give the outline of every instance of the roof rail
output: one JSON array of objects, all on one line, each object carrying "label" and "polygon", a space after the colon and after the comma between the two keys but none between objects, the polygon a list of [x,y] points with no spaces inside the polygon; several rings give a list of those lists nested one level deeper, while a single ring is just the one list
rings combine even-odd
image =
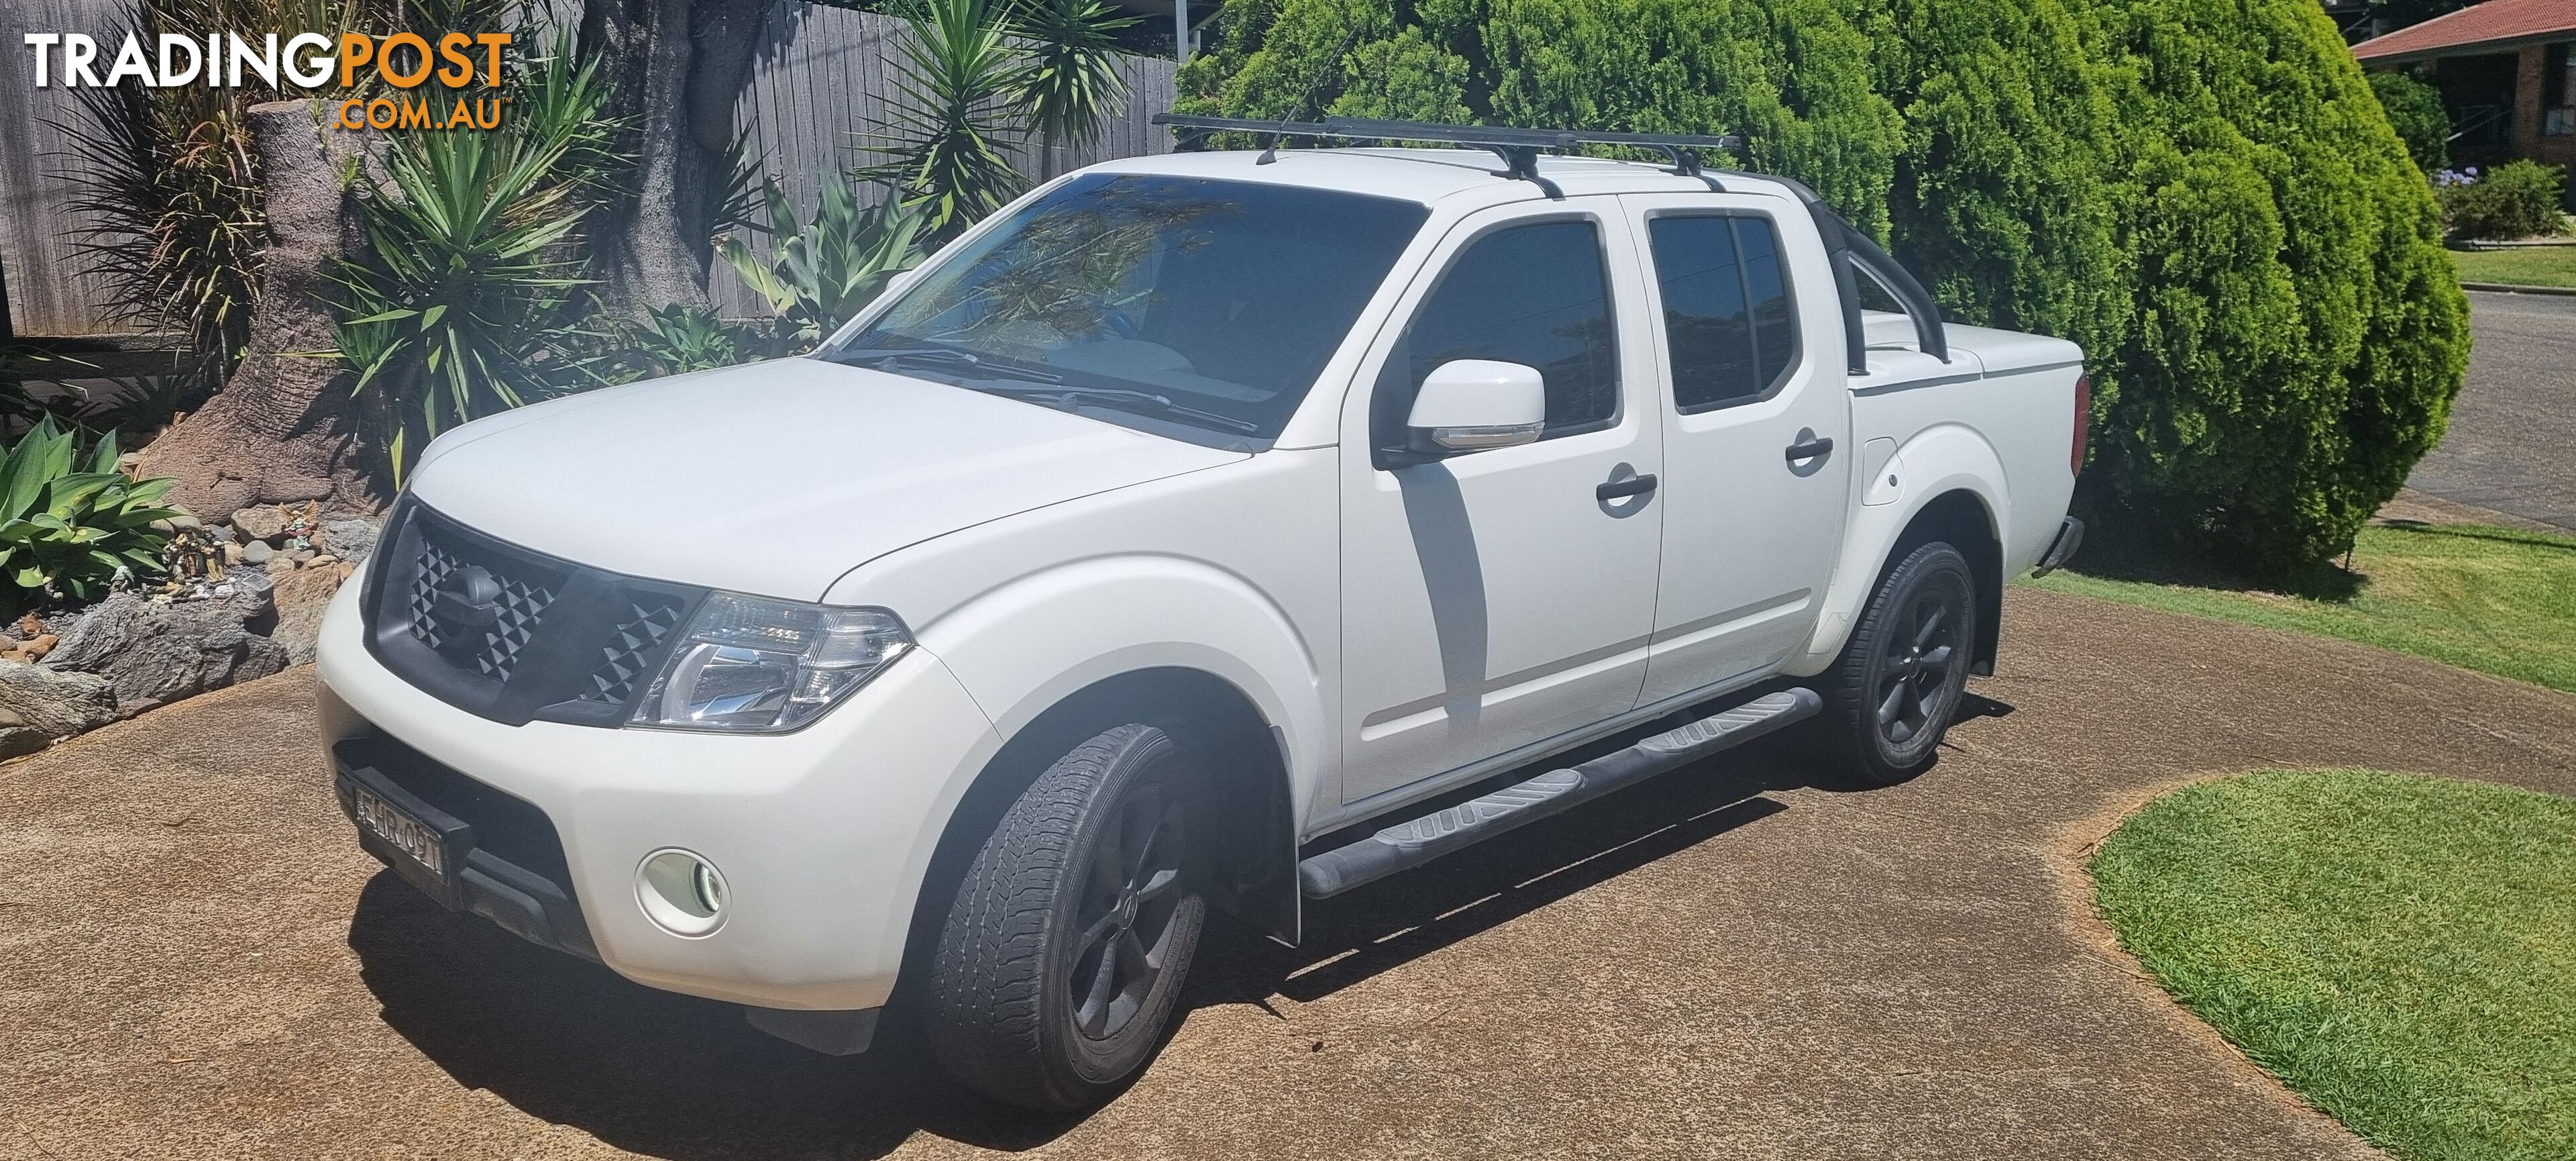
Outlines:
[{"label": "roof rail", "polygon": [[[1672,160],[1674,175],[1700,178],[1722,193],[1724,187],[1703,169],[1702,150],[1741,150],[1741,137],[1480,126],[1339,117],[1329,117],[1319,122],[1233,118],[1166,113],[1154,115],[1151,123],[1175,127],[1186,148],[1216,131],[1238,131],[1278,137],[1323,137],[1382,142],[1427,141],[1471,146],[1494,151],[1506,165],[1505,176],[1532,181],[1556,198],[1563,195],[1536,171],[1536,158],[1542,149],[1570,150],[1581,144],[1609,144],[1661,150]],[[1264,152],[1264,163],[1275,157],[1275,145]]]},{"label": "roof rail", "polygon": [[[1151,117],[1152,123],[1174,127],[1184,148],[1195,148],[1210,132],[1235,131],[1278,137],[1320,137],[1383,142],[1434,141],[1484,148],[1501,156],[1507,168],[1503,176],[1534,182],[1552,199],[1563,199],[1562,189],[1536,172],[1536,159],[1541,149],[1570,149],[1579,144],[1610,144],[1661,150],[1672,159],[1674,175],[1700,178],[1715,192],[1728,192],[1715,175],[1703,169],[1701,149],[1741,150],[1741,137],[1474,126],[1336,117],[1317,122],[1219,117],[1166,113]],[[1919,348],[1944,363],[1951,362],[1938,303],[1911,273],[1803,183],[1784,177],[1771,177],[1797,196],[1815,220],[1833,268],[1846,324],[1847,358],[1851,374],[1868,375],[1867,348],[1858,289],[1864,271],[1903,303],[1916,328]],[[1275,161],[1275,142],[1264,151],[1259,163]]]}]

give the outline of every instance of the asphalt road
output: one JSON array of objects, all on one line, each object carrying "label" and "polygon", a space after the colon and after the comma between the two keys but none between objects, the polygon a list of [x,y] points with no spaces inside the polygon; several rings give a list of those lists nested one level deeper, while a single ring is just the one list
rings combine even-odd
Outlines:
[{"label": "asphalt road", "polygon": [[2466,387],[2455,402],[2449,431],[2438,447],[2415,466],[2408,487],[2449,503],[2493,510],[2569,530],[2576,530],[2576,297],[2470,292],[2474,346]]},{"label": "asphalt road", "polygon": [[1976,687],[2010,713],[1964,723],[1937,769],[1906,786],[1858,793],[1808,785],[1796,764],[1772,750],[1706,763],[1311,910],[1309,946],[1293,952],[1221,927],[1195,978],[1184,1026],[1137,1087],[1090,1117],[1043,1120],[992,1108],[947,1086],[899,1036],[857,1059],[820,1058],[751,1031],[728,1006],[651,991],[436,908],[355,850],[310,741],[305,669],[145,715],[0,770],[0,1157],[656,1157],[682,1160],[954,1156],[998,1149],[1071,1157],[2377,1158],[2379,1154],[2296,1102],[2143,979],[2091,915],[2081,852],[2136,801],[2190,778],[2259,767],[2367,764],[2576,792],[2576,698],[2365,648],[2015,589],[2001,676]]}]

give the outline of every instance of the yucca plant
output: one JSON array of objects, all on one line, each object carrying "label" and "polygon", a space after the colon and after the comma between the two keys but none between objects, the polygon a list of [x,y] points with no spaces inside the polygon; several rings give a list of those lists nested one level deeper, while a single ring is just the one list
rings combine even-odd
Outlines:
[{"label": "yucca plant", "polygon": [[[71,208],[88,221],[77,240],[87,272],[105,287],[106,308],[129,322],[186,337],[192,356],[187,394],[200,395],[219,384],[247,340],[267,240],[258,162],[250,139],[247,111],[252,104],[301,93],[282,93],[245,72],[240,87],[124,85],[75,89],[77,114],[64,128],[73,143],[64,177],[77,192]],[[212,30],[274,30],[282,40],[307,31],[327,36],[388,23],[399,9],[398,0],[136,0],[127,11],[123,25],[147,39],[171,32],[199,38]],[[124,38],[120,29],[101,41],[112,46]]]},{"label": "yucca plant", "polygon": [[889,183],[923,211],[925,232],[935,241],[947,241],[1018,194],[1027,183],[1003,151],[1002,138],[1019,128],[1001,113],[1018,91],[1025,63],[1009,37],[1007,11],[984,0],[914,0],[899,10],[910,26],[901,43],[899,91],[901,99],[879,137],[892,143],[890,160],[865,171],[864,176]]},{"label": "yucca plant", "polygon": [[151,524],[182,514],[160,502],[174,482],[165,478],[133,480],[118,470],[115,440],[101,437],[85,450],[80,436],[47,417],[0,453],[0,599],[12,612],[65,600],[86,603],[118,586],[158,574],[167,538]]},{"label": "yucca plant", "polygon": [[892,197],[873,207],[861,209],[847,180],[824,179],[815,217],[802,223],[775,180],[762,187],[771,236],[768,257],[755,256],[738,238],[725,239],[720,253],[752,290],[766,299],[777,317],[775,342],[780,354],[809,349],[881,294],[893,277],[917,265],[922,256],[921,241],[929,215],[921,208]]},{"label": "yucca plant", "polygon": [[1009,15],[1010,30],[1026,56],[1011,87],[1028,129],[1047,147],[1084,144],[1096,137],[1103,123],[1122,103],[1128,90],[1118,66],[1117,32],[1139,23],[1140,17],[1123,14],[1099,0],[1024,0]]},{"label": "yucca plant", "polygon": [[77,192],[70,208],[92,223],[77,240],[86,271],[103,285],[106,300],[98,304],[127,322],[184,336],[190,348],[196,390],[209,390],[221,380],[246,342],[266,238],[257,165],[244,112],[252,99],[200,85],[160,89],[131,85],[74,89],[80,112],[77,126],[66,126],[76,163],[64,174]]},{"label": "yucca plant", "polygon": [[611,128],[598,117],[605,97],[593,66],[575,64],[559,50],[514,88],[514,110],[497,131],[405,133],[385,152],[383,181],[362,178],[359,198],[369,254],[340,270],[338,352],[359,373],[355,386],[383,431],[389,471],[398,487],[418,449],[449,426],[596,382],[583,349],[599,336],[584,328],[586,268],[576,232],[591,209]]}]

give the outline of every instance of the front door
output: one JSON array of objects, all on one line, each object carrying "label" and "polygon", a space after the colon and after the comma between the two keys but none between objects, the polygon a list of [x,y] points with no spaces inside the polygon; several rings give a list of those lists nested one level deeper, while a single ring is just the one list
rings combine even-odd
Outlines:
[{"label": "front door", "polygon": [[1653,653],[1642,698],[1648,703],[1765,673],[1807,642],[1842,543],[1853,461],[1839,304],[1820,243],[1802,211],[1776,198],[1695,194],[1627,196],[1652,304],[1653,346],[1663,387],[1656,404],[1665,444],[1663,545]]},{"label": "front door", "polygon": [[[1661,471],[1656,371],[1638,339],[1648,331],[1637,259],[1615,197],[1492,210],[1461,222],[1427,264],[1372,353],[1343,421],[1344,802],[1363,800],[1632,709],[1637,700],[1654,612],[1663,499],[1638,481]],[[1546,383],[1548,425],[1538,443],[1462,454],[1420,466],[1392,467],[1375,449],[1401,444],[1414,390],[1439,364],[1472,357],[1537,367]]]}]

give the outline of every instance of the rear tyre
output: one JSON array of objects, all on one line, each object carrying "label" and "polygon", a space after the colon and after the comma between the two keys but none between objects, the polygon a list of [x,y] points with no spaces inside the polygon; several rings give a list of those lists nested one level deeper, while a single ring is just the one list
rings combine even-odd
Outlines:
[{"label": "rear tyre", "polygon": [[1915,548],[1885,576],[1824,684],[1823,757],[1839,774],[1865,785],[1887,785],[1917,776],[1935,764],[1938,746],[1960,704],[1978,628],[1975,576],[1965,557],[1948,543],[1935,541]]},{"label": "rear tyre", "polygon": [[932,1052],[958,1079],[1000,1101],[1044,1111],[1067,1111],[1101,1103],[1142,1070],[1163,1039],[1201,931],[1206,907],[1200,885],[1193,782],[1179,739],[1160,727],[1130,723],[1098,734],[1058,758],[1015,802],[973,861],[952,904],[923,995],[924,1026]]}]

